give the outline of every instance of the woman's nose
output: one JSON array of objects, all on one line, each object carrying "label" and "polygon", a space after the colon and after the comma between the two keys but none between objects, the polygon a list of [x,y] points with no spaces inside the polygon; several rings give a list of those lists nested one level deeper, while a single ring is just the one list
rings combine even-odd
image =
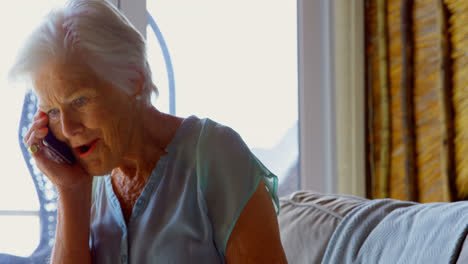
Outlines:
[{"label": "woman's nose", "polygon": [[64,137],[69,138],[70,138],[78,134],[83,131],[83,126],[81,122],[81,120],[78,116],[71,114],[73,113],[68,113],[62,112],[61,115],[61,126]]}]

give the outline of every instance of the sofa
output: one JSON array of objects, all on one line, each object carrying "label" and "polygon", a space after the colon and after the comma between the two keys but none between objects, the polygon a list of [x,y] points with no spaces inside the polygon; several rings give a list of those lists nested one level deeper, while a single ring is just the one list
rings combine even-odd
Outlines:
[{"label": "sofa", "polygon": [[352,196],[319,193],[311,191],[298,191],[280,199],[280,211],[278,218],[282,243],[289,263],[404,263],[468,263],[468,243],[466,239],[468,231],[468,202],[422,204],[411,202],[388,199],[370,200]]},{"label": "sofa", "polygon": [[289,263],[321,263],[324,254],[330,239],[334,231],[345,215],[358,206],[367,200],[357,197],[341,195],[325,194],[309,191],[297,191],[285,197],[280,197],[280,212],[278,218],[282,243]]}]

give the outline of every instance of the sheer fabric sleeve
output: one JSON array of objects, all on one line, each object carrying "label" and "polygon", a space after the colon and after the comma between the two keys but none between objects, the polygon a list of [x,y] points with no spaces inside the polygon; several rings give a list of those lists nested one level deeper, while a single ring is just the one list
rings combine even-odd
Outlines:
[{"label": "sheer fabric sleeve", "polygon": [[269,193],[277,214],[279,213],[279,205],[277,195],[277,177],[266,168],[252,153],[239,135],[232,129],[226,126],[221,125],[207,119],[202,127],[197,147],[197,172],[200,187],[206,201],[208,214],[212,223],[214,240],[219,252],[224,256],[227,243],[230,235],[241,212],[248,201],[255,191],[260,180],[262,180]]}]

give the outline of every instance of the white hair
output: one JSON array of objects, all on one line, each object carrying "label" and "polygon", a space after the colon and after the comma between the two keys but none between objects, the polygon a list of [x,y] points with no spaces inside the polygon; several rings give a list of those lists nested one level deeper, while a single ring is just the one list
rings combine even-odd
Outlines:
[{"label": "white hair", "polygon": [[73,54],[78,54],[82,57],[84,62],[101,80],[109,82],[113,86],[130,93],[136,82],[142,80],[142,95],[149,104],[152,91],[157,95],[158,91],[152,80],[151,71],[147,60],[145,39],[128,20],[125,16],[118,11],[113,5],[104,0],[70,0],[64,6],[52,10],[29,36],[21,49],[9,74],[10,81],[21,76],[32,78],[33,74],[43,65],[52,59],[64,59]]}]

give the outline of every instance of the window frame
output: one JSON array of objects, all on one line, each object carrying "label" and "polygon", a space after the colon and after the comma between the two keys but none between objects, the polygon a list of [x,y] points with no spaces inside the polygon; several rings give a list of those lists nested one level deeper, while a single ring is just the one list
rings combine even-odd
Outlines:
[{"label": "window frame", "polygon": [[298,51],[299,73],[299,146],[301,189],[312,189],[318,192],[347,194],[365,197],[365,139],[364,78],[364,0],[318,0],[314,1],[298,0]]}]

